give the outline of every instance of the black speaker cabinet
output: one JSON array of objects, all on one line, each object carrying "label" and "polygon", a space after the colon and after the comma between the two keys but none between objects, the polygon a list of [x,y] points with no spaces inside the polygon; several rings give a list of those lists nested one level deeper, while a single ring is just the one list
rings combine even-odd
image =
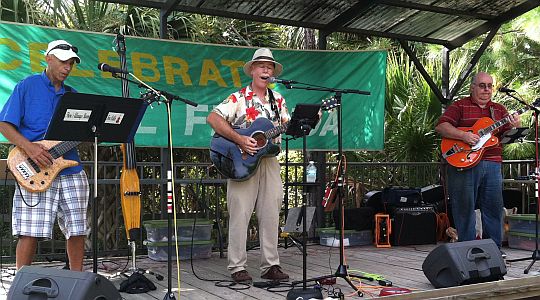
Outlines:
[{"label": "black speaker cabinet", "polygon": [[429,253],[422,265],[422,270],[427,278],[435,288],[440,288],[484,282],[493,281],[502,279],[507,272],[505,264],[498,247],[491,239],[485,239],[483,240],[478,240],[450,243],[439,246]]},{"label": "black speaker cabinet", "polygon": [[44,300],[48,299],[61,300],[118,300],[122,299],[116,287],[107,279],[101,275],[89,272],[79,272],[60,269],[36,267],[32,266],[23,266],[17,273],[7,295],[9,300],[22,300],[27,299]]},{"label": "black speaker cabinet", "polygon": [[439,203],[444,202],[444,190],[442,185],[433,184],[433,185],[426,186],[422,188],[421,189],[422,199],[424,203],[434,204],[438,204]]},{"label": "black speaker cabinet", "polygon": [[436,215],[433,207],[426,206],[424,207],[406,207],[396,208],[393,212],[391,235],[391,241],[394,246],[412,245],[431,244],[437,244],[437,226]]},{"label": "black speaker cabinet", "polygon": [[[344,230],[355,230],[359,231],[368,230],[373,230],[374,226],[374,209],[371,207],[362,207],[358,208],[354,208],[344,209]],[[340,215],[341,210],[337,209],[333,211],[333,217],[336,231],[341,228]]]}]

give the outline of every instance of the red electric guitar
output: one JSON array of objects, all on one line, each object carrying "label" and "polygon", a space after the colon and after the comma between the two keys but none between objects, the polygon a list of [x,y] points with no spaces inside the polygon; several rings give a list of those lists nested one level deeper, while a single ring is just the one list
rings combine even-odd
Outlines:
[{"label": "red electric guitar", "polygon": [[[496,122],[488,117],[484,117],[476,121],[476,123],[471,127],[459,127],[458,129],[471,132],[477,134],[480,138],[476,144],[472,146],[460,140],[445,138],[442,139],[441,146],[442,155],[447,161],[451,165],[458,168],[464,169],[472,167],[479,163],[483,154],[487,148],[497,145],[499,141],[495,134],[496,130],[510,121],[510,117],[508,116]],[[526,107],[519,110],[514,113],[519,115],[530,109]],[[537,106],[540,99],[531,105]]]},{"label": "red electric guitar", "polygon": [[[327,184],[325,190],[325,194],[323,198],[322,204],[325,212],[330,212],[334,210],[337,201],[336,197],[338,189],[339,178],[341,174],[345,174],[346,170],[346,159],[344,154],[342,154],[342,159],[339,160],[334,181]],[[343,167],[343,172],[341,171]]]}]

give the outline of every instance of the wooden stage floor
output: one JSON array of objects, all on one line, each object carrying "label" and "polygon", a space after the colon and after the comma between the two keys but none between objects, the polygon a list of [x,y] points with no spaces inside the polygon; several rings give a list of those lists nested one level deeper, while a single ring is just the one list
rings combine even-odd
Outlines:
[{"label": "wooden stage floor", "polygon": [[[524,274],[524,270],[531,260],[507,263],[507,273],[505,280],[444,289],[434,289],[422,271],[422,264],[425,258],[436,245],[421,245],[384,248],[378,248],[371,246],[345,247],[345,264],[349,266],[349,273],[366,275],[368,273],[381,275],[392,283],[394,287],[406,288],[412,290],[412,294],[389,297],[403,299],[477,299],[489,297],[489,299],[540,299],[540,262],[536,262],[529,274]],[[216,282],[206,280],[229,280],[230,276],[226,268],[227,258],[220,258],[218,252],[214,252],[210,259],[194,260],[192,266],[189,261],[180,261],[180,292],[177,287],[176,263],[173,264],[173,289],[176,299],[284,299],[290,287],[278,287],[279,292],[272,292],[262,288],[234,286],[240,290],[216,286]],[[340,261],[338,248],[327,247],[318,245],[308,245],[307,278],[334,274]],[[137,259],[137,267],[148,269],[163,275],[166,279],[159,281],[152,274],[145,274],[157,286],[157,290],[143,294],[131,294],[121,293],[123,299],[131,300],[142,299],[164,299],[167,288],[167,263],[154,261],[140,255]],[[293,246],[286,249],[280,247],[281,266],[291,277],[291,281],[302,280],[302,255],[299,249]],[[125,278],[117,273],[130,263],[124,258],[100,258],[98,263],[99,273],[110,279],[117,287]],[[363,293],[363,299],[377,298],[382,288],[377,282],[364,279],[353,281]],[[323,296],[328,299],[328,289],[343,292],[346,298],[360,298],[352,287],[342,278],[338,278],[334,287],[324,286]],[[258,269],[259,249],[248,251],[248,270],[256,282],[262,281]],[[4,265],[2,271],[3,288],[0,287],[0,297],[5,299],[11,283],[14,278],[13,265]],[[509,259],[531,257],[533,252],[503,248]],[[63,263],[38,264],[45,268],[61,268]],[[85,260],[85,270],[92,272],[92,260]]]}]

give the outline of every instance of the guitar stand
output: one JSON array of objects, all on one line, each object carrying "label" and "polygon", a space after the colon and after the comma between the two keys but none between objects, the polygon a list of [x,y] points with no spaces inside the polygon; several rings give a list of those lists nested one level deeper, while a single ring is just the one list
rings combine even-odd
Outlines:
[{"label": "guitar stand", "polygon": [[120,283],[119,292],[125,292],[131,294],[145,293],[151,290],[156,290],[156,286],[148,279],[143,274],[147,273],[155,276],[157,280],[161,281],[164,277],[162,275],[149,271],[142,269],[136,267],[136,242],[132,240],[129,243],[131,247],[131,252],[132,266],[129,271],[131,274],[127,276],[127,272],[121,274],[127,277],[127,279]]}]

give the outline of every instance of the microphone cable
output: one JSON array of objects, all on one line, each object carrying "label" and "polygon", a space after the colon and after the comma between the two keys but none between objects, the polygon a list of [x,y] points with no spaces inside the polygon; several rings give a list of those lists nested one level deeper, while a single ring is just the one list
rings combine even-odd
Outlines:
[{"label": "microphone cable", "polygon": [[[197,220],[197,213],[195,213],[194,218],[191,237],[190,250],[190,264],[193,275],[198,279],[203,281],[210,282],[214,282],[215,286],[228,288],[235,291],[246,290],[252,286],[248,283],[240,282],[236,282],[232,280],[224,279],[213,279],[203,278],[198,275],[195,270],[193,262],[194,237],[194,233]],[[189,185],[186,185],[186,190],[190,192],[194,199],[193,203],[199,203],[199,192],[195,192]],[[203,184],[202,183],[203,179],[202,174],[199,180],[199,185],[202,193]],[[205,203],[203,205],[205,209],[211,210]]]}]

